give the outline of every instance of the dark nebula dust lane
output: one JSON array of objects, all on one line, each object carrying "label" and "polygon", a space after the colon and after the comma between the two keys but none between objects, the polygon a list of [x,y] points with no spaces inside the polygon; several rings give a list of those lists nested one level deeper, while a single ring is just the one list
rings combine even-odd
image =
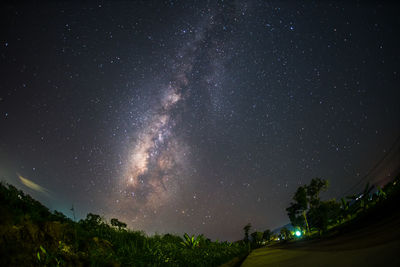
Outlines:
[{"label": "dark nebula dust lane", "polygon": [[285,211],[295,190],[316,176],[330,180],[330,188],[322,198],[338,198],[361,190],[367,178],[377,183],[392,179],[394,160],[372,172],[371,168],[384,157],[392,159],[391,145],[400,134],[399,77],[400,68],[398,4],[381,2],[355,3],[328,1],[309,3],[305,1],[254,1],[178,1],[119,3],[3,3],[0,8],[0,77],[0,178],[16,185],[51,208],[59,210],[70,216],[72,204],[79,219],[91,212],[126,222],[131,228],[151,233],[203,234],[213,239],[233,241],[242,238],[242,227],[250,221],[255,230],[273,229],[289,222]]},{"label": "dark nebula dust lane", "polygon": [[[184,127],[181,114],[191,109],[190,104],[192,98],[196,97],[194,90],[200,90],[194,85],[200,83],[204,88],[200,88],[205,96],[209,105],[212,105],[212,91],[217,79],[223,75],[222,56],[224,52],[224,46],[221,42],[221,36],[215,36],[216,26],[223,20],[228,20],[227,15],[220,13],[201,16],[200,27],[190,27],[181,31],[190,33],[189,39],[177,52],[172,63],[167,69],[172,79],[166,83],[158,86],[161,90],[153,95],[154,104],[149,106],[145,113],[144,124],[133,133],[133,139],[127,152],[127,161],[114,198],[118,199],[118,213],[126,214],[135,224],[142,223],[148,224],[151,220],[156,219],[155,214],[169,206],[173,206],[183,191],[191,187],[192,181],[188,170],[193,167],[189,158],[190,150],[185,139],[178,131]],[[178,211],[184,214],[184,209]],[[148,214],[153,214],[150,219]]]}]

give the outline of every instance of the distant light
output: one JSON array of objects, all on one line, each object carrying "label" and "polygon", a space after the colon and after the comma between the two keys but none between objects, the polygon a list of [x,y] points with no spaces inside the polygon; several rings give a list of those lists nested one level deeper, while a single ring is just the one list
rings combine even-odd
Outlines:
[{"label": "distant light", "polygon": [[295,233],[296,236],[299,237],[301,236],[301,233],[298,229]]}]

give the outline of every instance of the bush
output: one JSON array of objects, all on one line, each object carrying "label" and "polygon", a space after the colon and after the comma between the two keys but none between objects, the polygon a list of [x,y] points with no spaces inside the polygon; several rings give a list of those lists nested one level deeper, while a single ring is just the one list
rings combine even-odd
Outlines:
[{"label": "bush", "polygon": [[110,225],[99,215],[89,213],[85,219],[76,223],[57,211],[51,212],[39,202],[10,185],[0,184],[0,209],[4,212],[0,224],[0,233],[3,240],[7,240],[7,246],[0,245],[0,255],[8,255],[0,260],[0,265],[11,266],[45,265],[54,266],[191,266],[217,266],[245,253],[247,246],[243,243],[213,242],[202,235],[196,237],[186,234],[182,237],[170,234],[150,236],[141,231],[133,231],[125,228],[126,224],[113,217]]}]

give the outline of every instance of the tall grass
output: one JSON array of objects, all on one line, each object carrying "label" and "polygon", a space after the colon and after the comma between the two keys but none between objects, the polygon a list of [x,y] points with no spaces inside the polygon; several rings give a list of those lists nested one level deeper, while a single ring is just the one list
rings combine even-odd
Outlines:
[{"label": "tall grass", "polygon": [[21,191],[10,185],[0,183],[0,207],[3,216],[0,220],[0,236],[5,242],[0,243],[0,254],[6,255],[0,259],[0,266],[24,266],[28,265],[51,266],[201,266],[217,266],[246,253],[246,247],[244,243],[213,242],[201,235],[196,237],[185,234],[184,238],[171,234],[148,236],[142,231],[136,231],[125,229],[125,224],[113,218],[112,225],[105,221],[98,215],[88,214],[86,219],[74,222],[61,213],[56,211],[52,213],[43,205]]}]

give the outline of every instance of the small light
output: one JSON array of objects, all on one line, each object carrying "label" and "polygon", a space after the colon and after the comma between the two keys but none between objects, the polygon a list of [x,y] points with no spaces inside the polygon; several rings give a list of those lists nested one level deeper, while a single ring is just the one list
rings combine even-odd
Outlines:
[{"label": "small light", "polygon": [[301,236],[301,232],[297,230],[295,233],[296,236],[299,237]]}]

